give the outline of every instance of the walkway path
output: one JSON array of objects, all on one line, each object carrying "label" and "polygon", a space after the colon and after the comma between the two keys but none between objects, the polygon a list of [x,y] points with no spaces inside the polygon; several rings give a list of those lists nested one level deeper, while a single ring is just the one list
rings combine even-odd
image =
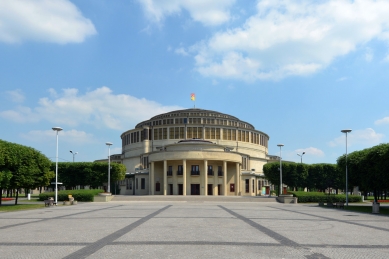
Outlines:
[{"label": "walkway path", "polygon": [[362,214],[336,209],[321,208],[316,205],[290,204],[282,204],[274,202],[240,202],[221,200],[216,201],[204,199],[200,200],[175,201],[166,199],[162,201],[113,201],[106,203],[84,203],[72,206],[59,206],[27,211],[0,213],[0,258],[65,258],[69,259],[92,258],[279,258],[389,258],[389,218],[371,214]]}]

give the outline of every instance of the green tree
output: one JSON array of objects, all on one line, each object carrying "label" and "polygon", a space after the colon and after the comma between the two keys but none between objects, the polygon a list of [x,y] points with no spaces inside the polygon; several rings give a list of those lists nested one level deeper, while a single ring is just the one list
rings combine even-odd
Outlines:
[{"label": "green tree", "polygon": [[[0,148],[1,152],[0,157],[0,171],[6,173],[2,173],[3,184],[7,186],[7,188],[15,189],[16,193],[15,206],[17,203],[19,190],[22,188],[29,190],[35,188],[48,184],[48,179],[52,177],[52,172],[49,171],[51,162],[48,158],[35,149],[21,145],[0,140]],[[12,177],[9,176],[9,171],[12,175]]]}]

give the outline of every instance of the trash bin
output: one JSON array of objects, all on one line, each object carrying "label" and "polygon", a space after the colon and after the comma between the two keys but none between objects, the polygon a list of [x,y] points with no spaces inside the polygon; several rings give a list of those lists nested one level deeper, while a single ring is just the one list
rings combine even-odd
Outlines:
[{"label": "trash bin", "polygon": [[373,202],[372,207],[372,213],[377,214],[379,214],[380,203]]}]

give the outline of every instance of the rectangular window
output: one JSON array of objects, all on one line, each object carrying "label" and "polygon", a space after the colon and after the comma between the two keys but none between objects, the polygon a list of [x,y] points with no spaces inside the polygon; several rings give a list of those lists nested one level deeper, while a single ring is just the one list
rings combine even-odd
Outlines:
[{"label": "rectangular window", "polygon": [[177,175],[183,175],[183,165],[178,165]]},{"label": "rectangular window", "polygon": [[136,142],[139,142],[139,131],[137,131],[136,134]]},{"label": "rectangular window", "polygon": [[145,189],[145,178],[141,178],[141,189]]},{"label": "rectangular window", "polygon": [[154,129],[154,135],[153,133],[154,139],[154,140],[158,140],[158,129]]},{"label": "rectangular window", "polygon": [[169,139],[174,139],[174,127],[170,127],[169,130]]},{"label": "rectangular window", "polygon": [[164,129],[160,128],[158,130],[158,139],[161,140],[162,140],[162,135],[163,137],[162,130]]},{"label": "rectangular window", "polygon": [[175,127],[174,130],[175,131],[174,135],[174,139],[179,139],[179,127]]},{"label": "rectangular window", "polygon": [[241,130],[238,130],[238,141],[241,141]]},{"label": "rectangular window", "polygon": [[185,131],[184,133],[185,128],[183,127],[178,128],[180,129],[180,139],[184,139],[184,135]]},{"label": "rectangular window", "polygon": [[163,139],[167,139],[167,128],[163,128]]},{"label": "rectangular window", "polygon": [[253,178],[252,183],[252,191],[254,194],[255,188],[255,181]]},{"label": "rectangular window", "polygon": [[245,182],[245,192],[248,193],[249,193],[249,179],[246,179]]},{"label": "rectangular window", "polygon": [[187,127],[187,138],[189,139],[193,138],[193,134],[192,127]]},{"label": "rectangular window", "polygon": [[160,184],[161,183],[157,182],[155,188],[156,192],[160,192]]},{"label": "rectangular window", "polygon": [[221,139],[220,136],[220,128],[216,128],[216,135],[215,139]]},{"label": "rectangular window", "polygon": [[207,174],[209,175],[213,175],[213,166],[212,165],[208,165],[208,166]]},{"label": "rectangular window", "polygon": [[191,175],[200,175],[199,165],[192,165],[191,168]]},{"label": "rectangular window", "polygon": [[136,178],[136,189],[138,189],[138,178]]},{"label": "rectangular window", "polygon": [[236,141],[236,130],[234,129],[232,130],[231,131],[231,140]]},{"label": "rectangular window", "polygon": [[201,139],[203,138],[203,128],[199,127],[197,129],[198,133],[197,137]]},{"label": "rectangular window", "polygon": [[205,139],[210,139],[211,138],[210,131],[211,129],[208,127],[206,127],[205,130]]},{"label": "rectangular window", "polygon": [[235,192],[235,184],[230,184],[230,192]]}]

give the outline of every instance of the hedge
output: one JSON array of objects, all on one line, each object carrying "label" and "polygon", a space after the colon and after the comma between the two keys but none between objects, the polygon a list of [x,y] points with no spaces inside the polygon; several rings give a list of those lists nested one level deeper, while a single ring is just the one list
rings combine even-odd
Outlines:
[{"label": "hedge", "polygon": [[[346,202],[346,195],[344,194],[335,195],[333,194],[329,195],[321,192],[308,192],[292,191],[287,192],[294,195],[293,196],[298,198],[298,202],[300,203],[319,202],[325,202],[323,203],[332,202]],[[362,202],[362,197],[357,195],[348,195],[348,201],[351,202]]]},{"label": "hedge", "polygon": [[[93,202],[94,200],[94,196],[100,193],[105,191],[101,189],[92,189],[90,190],[67,190],[59,191],[58,194],[58,201],[67,201],[68,199],[68,195],[72,195],[73,198],[77,201],[89,202]],[[55,197],[55,192],[44,192],[46,193],[41,193],[39,196],[39,200],[42,201],[46,200],[50,197]]]}]

